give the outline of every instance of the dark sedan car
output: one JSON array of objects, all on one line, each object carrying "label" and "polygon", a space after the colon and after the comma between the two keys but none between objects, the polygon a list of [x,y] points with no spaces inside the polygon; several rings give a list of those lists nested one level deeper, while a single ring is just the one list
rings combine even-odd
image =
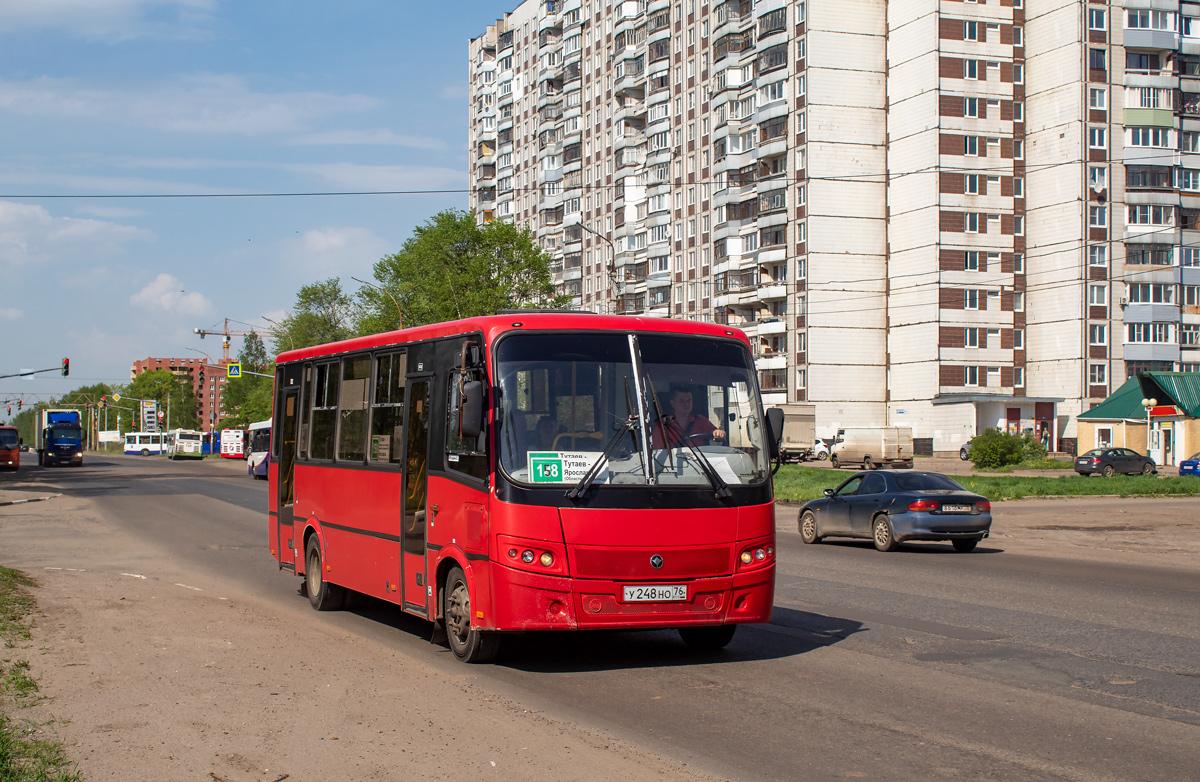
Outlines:
[{"label": "dark sedan car", "polygon": [[1179,463],[1178,472],[1180,476],[1200,476],[1200,452]]},{"label": "dark sedan car", "polygon": [[894,551],[901,542],[913,540],[932,541],[950,540],[957,551],[966,553],[974,550],[978,542],[989,535],[991,522],[990,501],[984,497],[967,491],[948,477],[936,473],[884,470],[856,473],[834,489],[826,490],[824,497],[807,503],[800,509],[799,530],[804,543],[815,543],[826,537],[870,538],[879,551]]},{"label": "dark sedan car", "polygon": [[1153,460],[1130,449],[1109,447],[1094,449],[1076,457],[1073,470],[1082,475],[1100,474],[1109,478],[1116,473],[1149,475],[1156,472],[1157,466]]}]

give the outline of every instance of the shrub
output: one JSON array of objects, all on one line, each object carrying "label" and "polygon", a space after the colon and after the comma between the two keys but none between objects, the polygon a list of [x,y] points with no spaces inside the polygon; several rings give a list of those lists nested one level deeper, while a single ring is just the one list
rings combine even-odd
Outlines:
[{"label": "shrub", "polygon": [[970,458],[977,468],[998,468],[1019,463],[1026,458],[1026,448],[1037,442],[1031,436],[1027,438],[1002,432],[997,429],[989,429],[982,432],[973,439],[971,445]]}]

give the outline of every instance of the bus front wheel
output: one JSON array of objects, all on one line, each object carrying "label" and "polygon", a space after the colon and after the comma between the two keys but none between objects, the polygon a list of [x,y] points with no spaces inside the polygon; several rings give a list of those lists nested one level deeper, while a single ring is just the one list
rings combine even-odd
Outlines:
[{"label": "bus front wheel", "polygon": [[469,588],[465,575],[461,568],[455,567],[448,572],[444,592],[444,604],[443,611],[448,645],[458,660],[468,663],[479,663],[491,661],[499,651],[500,638],[497,634],[481,631],[471,623],[472,618]]},{"label": "bus front wheel", "polygon": [[686,645],[690,648],[697,651],[713,651],[721,649],[728,645],[734,636],[738,625],[732,624],[726,625],[678,628],[679,635]]},{"label": "bus front wheel", "polygon": [[340,609],[344,601],[345,591],[342,587],[324,581],[324,566],[317,535],[313,534],[309,539],[306,548],[306,555],[305,586],[310,603],[315,610],[322,611],[328,611]]}]

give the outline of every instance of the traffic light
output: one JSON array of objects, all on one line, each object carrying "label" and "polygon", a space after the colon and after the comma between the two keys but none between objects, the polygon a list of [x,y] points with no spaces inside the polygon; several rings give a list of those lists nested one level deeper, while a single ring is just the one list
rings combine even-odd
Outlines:
[{"label": "traffic light", "polygon": [[63,377],[69,376],[69,371],[70,367],[69,362],[69,358],[62,358],[62,364],[61,373]]},{"label": "traffic light", "polygon": [[20,411],[22,407],[23,403],[23,401],[19,399],[18,402],[18,410]]},{"label": "traffic light", "polygon": [[7,409],[7,412],[10,417],[12,413],[12,409],[10,405]]},{"label": "traffic light", "polygon": [[205,380],[204,366],[199,369],[199,383],[201,387],[203,387]]}]

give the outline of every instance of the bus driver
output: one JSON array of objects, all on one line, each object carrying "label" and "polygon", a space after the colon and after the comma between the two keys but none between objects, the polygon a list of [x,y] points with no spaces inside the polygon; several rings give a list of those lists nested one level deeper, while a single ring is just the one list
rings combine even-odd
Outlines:
[{"label": "bus driver", "polygon": [[712,440],[722,440],[726,438],[726,431],[717,427],[704,416],[693,412],[693,401],[692,392],[683,386],[672,386],[669,400],[670,410],[665,412],[664,419],[654,427],[652,448],[664,448],[664,431],[666,443],[673,447],[686,444],[697,445]]}]

